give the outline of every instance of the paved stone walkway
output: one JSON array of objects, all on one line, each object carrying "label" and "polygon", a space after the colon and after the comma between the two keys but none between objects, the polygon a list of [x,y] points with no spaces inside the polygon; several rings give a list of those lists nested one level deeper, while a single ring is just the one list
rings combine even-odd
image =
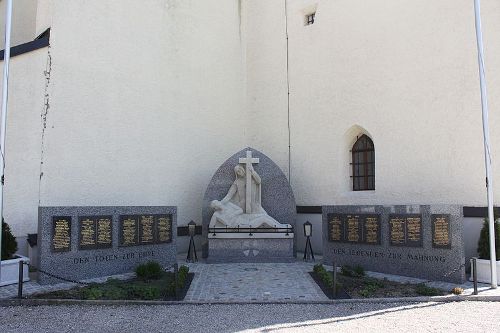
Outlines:
[{"label": "paved stone walkway", "polygon": [[301,262],[294,263],[267,263],[251,264],[247,263],[227,264],[206,264],[202,263],[188,264],[190,271],[195,273],[195,277],[187,294],[185,300],[190,301],[299,301],[303,300],[312,301],[320,301],[328,299],[307,272],[312,270],[313,264]]}]

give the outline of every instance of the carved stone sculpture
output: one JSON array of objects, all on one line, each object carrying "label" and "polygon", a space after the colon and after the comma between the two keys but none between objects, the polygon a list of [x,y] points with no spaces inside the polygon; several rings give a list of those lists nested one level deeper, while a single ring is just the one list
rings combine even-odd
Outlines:
[{"label": "carved stone sculpture", "polygon": [[[210,222],[210,227],[249,228],[259,228],[263,227],[272,228],[291,228],[290,224],[282,224],[277,221],[267,214],[261,205],[261,188],[262,182],[260,177],[254,169],[252,165],[260,162],[258,158],[252,158],[252,152],[247,150],[247,157],[239,159],[239,164],[234,169],[236,178],[230,188],[226,196],[221,201],[213,200],[210,205],[214,212]],[[244,164],[244,168],[241,164]]]}]

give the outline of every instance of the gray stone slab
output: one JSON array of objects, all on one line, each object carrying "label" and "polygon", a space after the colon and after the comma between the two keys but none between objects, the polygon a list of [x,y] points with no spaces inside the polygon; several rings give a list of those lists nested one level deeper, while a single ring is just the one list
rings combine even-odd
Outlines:
[{"label": "gray stone slab", "polygon": [[[424,279],[460,283],[465,282],[465,260],[463,236],[462,206],[454,205],[397,205],[391,206],[368,205],[364,206],[323,206],[323,250],[324,262],[331,265],[334,260],[337,265],[359,265],[368,270],[391,274],[410,276]],[[379,214],[381,218],[381,245],[372,245],[357,243],[329,241],[328,217],[330,213],[343,214]],[[389,217],[393,214],[418,214],[422,216],[422,246],[407,247],[403,246],[391,246],[390,238]],[[450,226],[450,236],[451,244],[449,248],[433,248],[431,216],[435,214],[444,214],[449,216]]]},{"label": "gray stone slab", "polygon": [[234,172],[234,168],[238,163],[240,157],[246,157],[246,150],[252,150],[252,157],[259,158],[260,162],[253,167],[260,176],[262,180],[262,207],[266,210],[269,215],[282,224],[291,224],[295,229],[296,217],[296,205],[292,189],[285,175],[279,167],[268,157],[259,151],[252,148],[245,148],[228,159],[217,169],[208,186],[203,199],[202,216],[203,231],[202,238],[202,256],[206,259],[209,255],[209,245],[208,232],[209,223],[212,216],[213,212],[209,205],[212,200],[220,200],[226,195],[235,178]]},{"label": "gray stone slab", "polygon": [[210,255],[207,259],[207,263],[218,263],[245,262],[249,263],[266,262],[291,262],[295,261],[293,248],[294,240],[291,238],[287,239],[209,239],[209,251]]},{"label": "gray stone slab", "polygon": [[[133,271],[136,266],[147,261],[155,260],[165,267],[176,263],[176,251],[177,208],[165,206],[122,206],[88,207],[39,207],[38,244],[39,252],[37,266],[42,271],[67,279],[80,281],[86,279],[125,273]],[[129,246],[120,246],[119,227],[121,215],[172,215],[171,242],[166,243]],[[79,249],[80,233],[78,220],[83,216],[112,216],[112,244],[111,248],[84,250]],[[66,216],[71,217],[71,242],[69,251],[55,252],[52,247],[53,217]],[[62,282],[45,274],[39,273],[39,281],[42,284]]]}]

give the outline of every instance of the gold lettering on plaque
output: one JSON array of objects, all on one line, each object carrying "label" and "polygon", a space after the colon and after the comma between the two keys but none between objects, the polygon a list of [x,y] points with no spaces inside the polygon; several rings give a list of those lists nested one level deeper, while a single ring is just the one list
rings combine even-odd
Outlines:
[{"label": "gold lettering on plaque", "polygon": [[96,244],[96,231],[95,224],[94,220],[90,219],[85,219],[80,221],[80,234],[81,232],[80,241],[80,245],[83,246],[92,246]]},{"label": "gold lettering on plaque", "polygon": [[133,218],[127,218],[129,219],[124,219],[122,223],[122,244],[125,245],[135,245],[137,242],[137,229],[136,220]]},{"label": "gold lettering on plaque", "polygon": [[435,221],[434,222],[434,244],[438,246],[447,246],[450,244],[449,235],[449,223],[445,217],[436,217]]},{"label": "gold lettering on plaque", "polygon": [[408,217],[407,220],[407,233],[408,241],[416,242],[420,242],[421,238],[421,218],[419,217]]},{"label": "gold lettering on plaque", "polygon": [[162,216],[158,218],[157,224],[157,228],[158,242],[169,242],[171,239],[171,229],[170,218],[166,216]]},{"label": "gold lettering on plaque", "polygon": [[70,222],[65,219],[59,219],[54,221],[53,248],[55,251],[62,250],[70,250]]},{"label": "gold lettering on plaque", "polygon": [[111,219],[107,218],[99,218],[97,222],[97,243],[100,245],[110,245],[112,242],[112,236]]},{"label": "gold lettering on plaque", "polygon": [[141,216],[140,222],[141,230],[141,243],[153,243],[154,241],[154,216],[150,215],[146,216]]},{"label": "gold lettering on plaque", "polygon": [[367,217],[365,221],[366,241],[366,243],[369,243],[378,244],[379,241],[378,236],[379,227],[378,222],[378,218],[376,217]]},{"label": "gold lettering on plaque", "polygon": [[330,240],[333,241],[342,241],[342,222],[338,216],[333,216],[331,220],[330,221]]},{"label": "gold lettering on plaque", "polygon": [[349,215],[347,217],[347,231],[348,237],[347,237],[349,242],[358,242],[360,241],[359,236],[359,216],[355,216]]},{"label": "gold lettering on plaque", "polygon": [[401,218],[391,218],[389,222],[390,222],[391,226],[390,231],[390,239],[392,244],[405,244],[405,230],[404,226],[405,224],[405,220]]}]

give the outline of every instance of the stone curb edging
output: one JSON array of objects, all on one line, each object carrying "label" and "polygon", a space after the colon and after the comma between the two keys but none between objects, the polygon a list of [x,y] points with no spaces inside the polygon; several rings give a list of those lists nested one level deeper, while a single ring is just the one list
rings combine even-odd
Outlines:
[{"label": "stone curb edging", "polygon": [[89,306],[93,305],[114,306],[147,305],[151,306],[166,305],[232,305],[261,304],[329,304],[333,305],[347,303],[347,304],[358,303],[414,303],[437,302],[445,303],[470,301],[487,302],[500,302],[500,296],[482,296],[433,296],[389,298],[355,299],[343,299],[323,301],[228,301],[165,301],[115,300],[86,300],[64,299],[14,299],[0,300],[0,307],[19,306],[38,306],[51,305],[55,306],[62,305],[82,305]]}]

